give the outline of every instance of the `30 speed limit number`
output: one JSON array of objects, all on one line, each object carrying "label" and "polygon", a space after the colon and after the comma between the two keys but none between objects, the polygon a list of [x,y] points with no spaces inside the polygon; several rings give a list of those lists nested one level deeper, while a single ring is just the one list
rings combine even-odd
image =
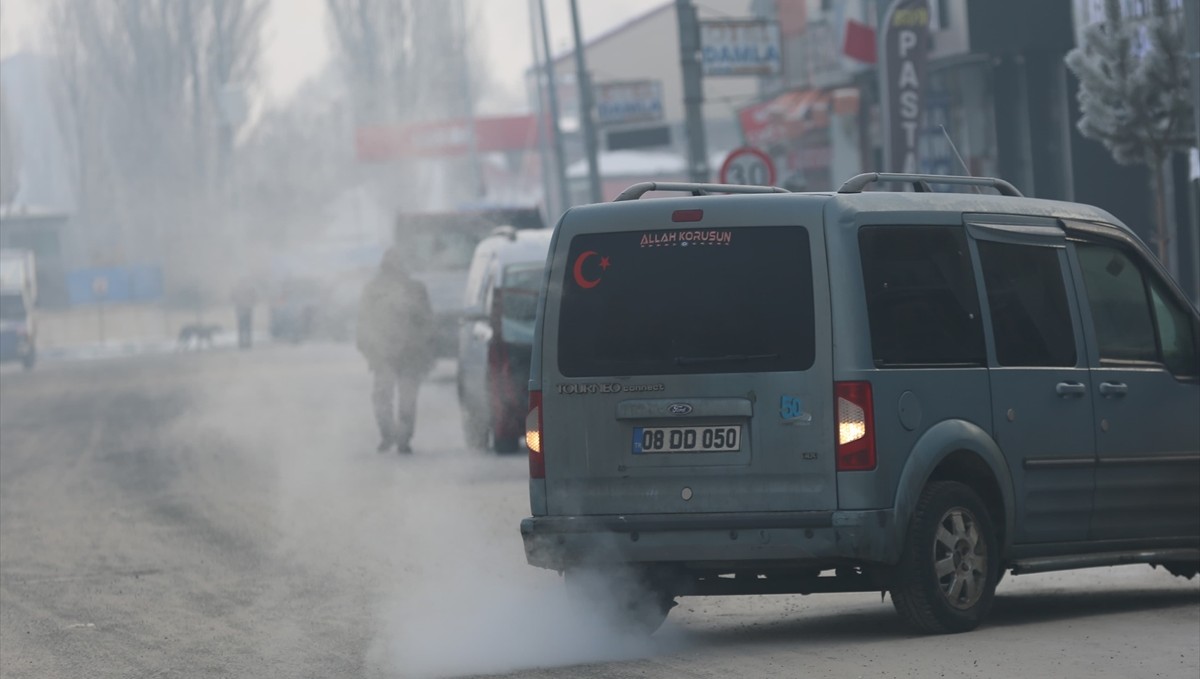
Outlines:
[{"label": "30 speed limit number", "polygon": [[726,184],[770,186],[775,184],[776,178],[774,163],[766,153],[759,149],[752,147],[741,147],[729,153],[722,165],[719,176],[720,182]]}]

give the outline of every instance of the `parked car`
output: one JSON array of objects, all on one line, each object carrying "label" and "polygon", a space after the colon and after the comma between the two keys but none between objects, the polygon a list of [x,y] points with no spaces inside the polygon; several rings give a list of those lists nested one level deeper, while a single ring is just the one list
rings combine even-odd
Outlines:
[{"label": "parked car", "polygon": [[508,226],[518,231],[529,229],[542,229],[545,225],[539,207],[480,206],[444,212],[405,213],[398,216],[394,229],[395,243],[409,252],[414,276],[427,287],[435,317],[437,354],[447,358],[456,356],[458,329],[463,310],[462,302],[468,271],[477,245],[497,227]]},{"label": "parked car", "polygon": [[2,249],[0,253],[0,361],[20,361],[25,370],[32,369],[36,363],[37,353],[36,343],[37,329],[35,310],[37,299],[37,281],[34,255],[32,251],[17,249]]},{"label": "parked car", "polygon": [[537,299],[542,282],[551,233],[549,229],[523,230],[501,227],[479,243],[475,250],[468,273],[463,304],[464,310],[458,333],[458,393],[464,434],[469,445],[507,453],[519,451],[523,439],[528,397],[527,385]]},{"label": "parked car", "polygon": [[0,291],[0,362],[9,361],[19,361],[25,369],[32,369],[36,362],[36,326],[32,312],[27,303],[27,298],[18,292]]},{"label": "parked car", "polygon": [[[902,620],[923,633],[973,630],[986,617],[1001,575],[1134,563],[1150,563],[1190,579],[1200,568],[1200,315],[1144,244],[1112,214],[1086,205],[1027,198],[997,178],[870,174],[854,177],[836,192],[792,194],[762,187],[642,184],[610,203],[572,208],[562,217],[553,237],[534,339],[527,435],[532,516],[520,524],[529,564],[564,572],[569,586],[593,573],[631,572],[641,586],[617,595],[630,619],[653,630],[679,596],[887,590]],[[748,194],[637,200],[648,190]],[[930,192],[942,184],[997,189],[1001,195]],[[912,184],[915,192],[862,191],[883,182]]]}]

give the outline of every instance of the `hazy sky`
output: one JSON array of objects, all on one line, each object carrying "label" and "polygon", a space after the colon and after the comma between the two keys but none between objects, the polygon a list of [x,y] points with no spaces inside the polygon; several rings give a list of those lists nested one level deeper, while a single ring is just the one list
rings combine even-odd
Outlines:
[{"label": "hazy sky", "polygon": [[[264,31],[264,64],[263,83],[268,104],[285,101],[304,79],[318,71],[329,60],[329,48],[323,20],[324,0],[272,0],[272,7]],[[528,0],[466,0],[478,34],[486,42],[488,59],[498,91],[489,93],[481,104],[480,112],[490,114],[520,111],[524,106],[522,74],[532,61],[529,31]],[[0,0],[0,55],[34,47],[43,43],[37,17],[44,0]],[[661,5],[668,0],[578,0],[581,25],[586,39],[603,32],[632,17]],[[556,52],[569,46],[572,38],[568,0],[545,0],[552,46]]]}]

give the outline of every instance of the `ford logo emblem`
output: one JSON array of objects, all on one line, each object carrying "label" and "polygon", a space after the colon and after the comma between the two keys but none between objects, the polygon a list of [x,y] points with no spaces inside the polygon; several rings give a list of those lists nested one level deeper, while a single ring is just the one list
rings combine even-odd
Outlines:
[{"label": "ford logo emblem", "polygon": [[689,414],[693,411],[693,407],[687,403],[673,403],[668,408],[669,413],[673,415],[685,415]]}]

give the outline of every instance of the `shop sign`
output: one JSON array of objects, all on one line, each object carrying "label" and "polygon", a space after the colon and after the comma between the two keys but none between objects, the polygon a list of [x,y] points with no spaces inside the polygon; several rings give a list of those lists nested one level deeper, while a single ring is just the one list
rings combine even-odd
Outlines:
[{"label": "shop sign", "polygon": [[481,153],[519,151],[536,149],[538,144],[537,123],[534,114],[513,116],[485,117],[471,119],[451,119],[408,123],[365,125],[355,130],[356,155],[360,162],[385,162],[401,158],[422,157],[451,157],[467,155],[472,149],[472,134],[474,134],[474,150]]},{"label": "shop sign", "polygon": [[636,80],[632,81],[611,82],[596,84],[594,88],[596,104],[596,122],[603,126],[610,126],[661,121],[664,117],[662,87],[661,81],[653,80]]},{"label": "shop sign", "polygon": [[886,170],[894,172],[915,173],[918,169],[918,134],[923,106],[927,56],[929,48],[929,29],[930,13],[927,0],[895,0],[885,16],[882,53],[884,60],[883,76],[886,127],[888,136]]},{"label": "shop sign", "polygon": [[757,20],[714,20],[700,22],[703,74],[707,76],[771,76],[781,74],[781,60],[780,34],[777,22]]}]

